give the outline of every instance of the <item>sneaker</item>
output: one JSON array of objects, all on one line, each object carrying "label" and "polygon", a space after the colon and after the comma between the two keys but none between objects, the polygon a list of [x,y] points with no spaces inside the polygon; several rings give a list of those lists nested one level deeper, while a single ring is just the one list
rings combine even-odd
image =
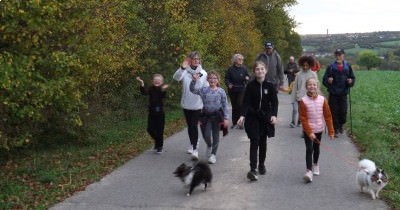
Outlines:
[{"label": "sneaker", "polygon": [[313,174],[318,176],[319,175],[320,175],[319,165],[314,164],[313,167]]},{"label": "sneaker", "polygon": [[[187,154],[192,154],[193,152],[193,146],[191,145],[188,147]],[[200,140],[199,138],[197,142],[197,147],[195,148],[199,148],[199,144]]]},{"label": "sneaker", "polygon": [[208,163],[212,164],[216,163],[216,156],[213,154],[209,157],[208,162]]},{"label": "sneaker", "polygon": [[301,125],[301,121],[298,121],[297,127],[300,127]]},{"label": "sneaker", "polygon": [[258,167],[258,171],[261,175],[265,175],[266,173],[266,169],[264,165],[261,165]]},{"label": "sneaker", "polygon": [[211,155],[212,151],[212,147],[207,147],[206,154],[206,155],[208,159]]},{"label": "sneaker", "polygon": [[198,150],[193,150],[192,155],[192,160],[196,160],[194,161],[198,160]]},{"label": "sneaker", "polygon": [[337,130],[335,130],[334,137],[337,138],[339,137],[339,131]]},{"label": "sneaker", "polygon": [[257,181],[258,179],[258,178],[257,174],[255,170],[252,170],[247,173],[247,178],[251,181]]},{"label": "sneaker", "polygon": [[192,154],[193,152],[193,147],[191,145],[187,151],[187,154]]},{"label": "sneaker", "polygon": [[295,126],[295,125],[292,121],[289,125],[290,128],[294,128]]},{"label": "sneaker", "polygon": [[307,171],[304,176],[303,178],[306,183],[312,182],[313,175],[312,171],[308,170]]},{"label": "sneaker", "polygon": [[156,154],[162,154],[163,152],[162,148],[158,148],[156,151]]},{"label": "sneaker", "polygon": [[340,127],[338,130],[339,133],[342,134],[343,134],[344,130],[343,131],[343,127]]}]

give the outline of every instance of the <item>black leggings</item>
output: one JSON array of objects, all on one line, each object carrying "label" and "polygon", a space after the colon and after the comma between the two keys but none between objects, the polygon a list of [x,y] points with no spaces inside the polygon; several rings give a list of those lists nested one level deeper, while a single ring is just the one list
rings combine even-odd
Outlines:
[{"label": "black leggings", "polygon": [[[317,143],[313,141],[309,138],[305,132],[303,132],[306,148],[306,166],[308,170],[312,170],[312,167],[313,163],[315,164],[319,163],[318,162],[320,151],[320,144]],[[315,133],[316,137],[319,140],[317,141],[321,141],[322,132],[318,133]]]},{"label": "black leggings", "polygon": [[198,130],[198,124],[201,112],[201,110],[191,110],[183,109],[188,129],[188,133],[191,145],[192,145],[194,151],[196,149],[198,140],[198,135],[199,137]]}]

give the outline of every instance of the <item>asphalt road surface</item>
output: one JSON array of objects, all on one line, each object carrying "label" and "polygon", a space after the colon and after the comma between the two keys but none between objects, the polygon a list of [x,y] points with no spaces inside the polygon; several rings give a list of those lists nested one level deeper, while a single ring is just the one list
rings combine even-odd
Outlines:
[{"label": "asphalt road surface", "polygon": [[[159,156],[150,150],[131,160],[98,182],[88,186],[85,191],[80,192],[51,208],[55,210],[74,209],[90,210],[109,209],[242,209],[271,209],[275,210],[286,209],[300,209],[349,210],[390,209],[382,200],[372,200],[369,194],[360,193],[355,181],[359,153],[346,134],[331,141],[324,133],[323,138],[319,163],[321,175],[315,176],[312,183],[304,184],[303,177],[306,168],[305,157],[305,146],[304,141],[301,137],[301,128],[289,128],[290,117],[292,108],[287,93],[279,93],[280,101],[276,137],[268,139],[268,148],[266,165],[267,169],[266,175],[260,175],[258,181],[252,182],[247,180],[246,175],[249,170],[249,141],[243,129],[230,129],[228,136],[221,139],[217,156],[217,162],[211,166],[213,177],[212,187],[205,191],[200,187],[196,188],[190,197],[186,196],[187,189],[183,188],[181,181],[172,174],[176,167],[182,163],[192,164],[190,157],[186,152],[189,140],[186,129],[165,140],[165,152]],[[206,144],[201,140],[199,153],[200,159],[206,159]]]}]

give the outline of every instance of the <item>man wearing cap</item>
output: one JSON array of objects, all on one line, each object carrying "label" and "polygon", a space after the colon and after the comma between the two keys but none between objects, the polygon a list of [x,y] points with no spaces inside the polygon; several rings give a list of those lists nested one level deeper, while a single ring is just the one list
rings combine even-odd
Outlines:
[{"label": "man wearing cap", "polygon": [[354,86],[355,81],[355,77],[352,69],[350,64],[345,61],[344,56],[345,53],[343,49],[336,49],[334,53],[336,58],[334,62],[328,66],[323,77],[323,84],[327,89],[329,93],[329,98],[328,100],[332,115],[335,132],[335,137],[338,137],[338,133],[343,133],[343,124],[346,123],[347,109],[347,96],[350,92],[350,88]]},{"label": "man wearing cap", "polygon": [[265,63],[268,69],[268,72],[266,76],[267,81],[272,83],[277,90],[279,89],[282,90],[285,88],[283,87],[284,81],[284,73],[283,69],[280,55],[274,49],[274,47],[271,41],[266,41],[264,45],[265,49],[265,51],[261,53],[257,56],[256,61],[261,61]]}]

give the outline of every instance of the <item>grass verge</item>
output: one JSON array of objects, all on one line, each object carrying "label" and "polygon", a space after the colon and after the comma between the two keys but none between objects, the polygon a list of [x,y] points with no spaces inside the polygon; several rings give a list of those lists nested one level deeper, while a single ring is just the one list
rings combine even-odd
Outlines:
[{"label": "grass verge", "polygon": [[[46,209],[72,195],[74,192],[82,190],[88,185],[99,180],[104,176],[112,171],[117,167],[149,148],[152,144],[152,139],[146,134],[146,117],[141,116],[130,120],[117,122],[103,122],[98,124],[96,128],[96,134],[83,144],[67,144],[42,148],[37,148],[33,150],[20,151],[7,160],[1,160],[0,171],[0,209]],[[183,129],[184,123],[181,110],[167,111],[166,118],[165,136],[170,136],[178,130]],[[147,113],[144,109],[142,113]]]}]

